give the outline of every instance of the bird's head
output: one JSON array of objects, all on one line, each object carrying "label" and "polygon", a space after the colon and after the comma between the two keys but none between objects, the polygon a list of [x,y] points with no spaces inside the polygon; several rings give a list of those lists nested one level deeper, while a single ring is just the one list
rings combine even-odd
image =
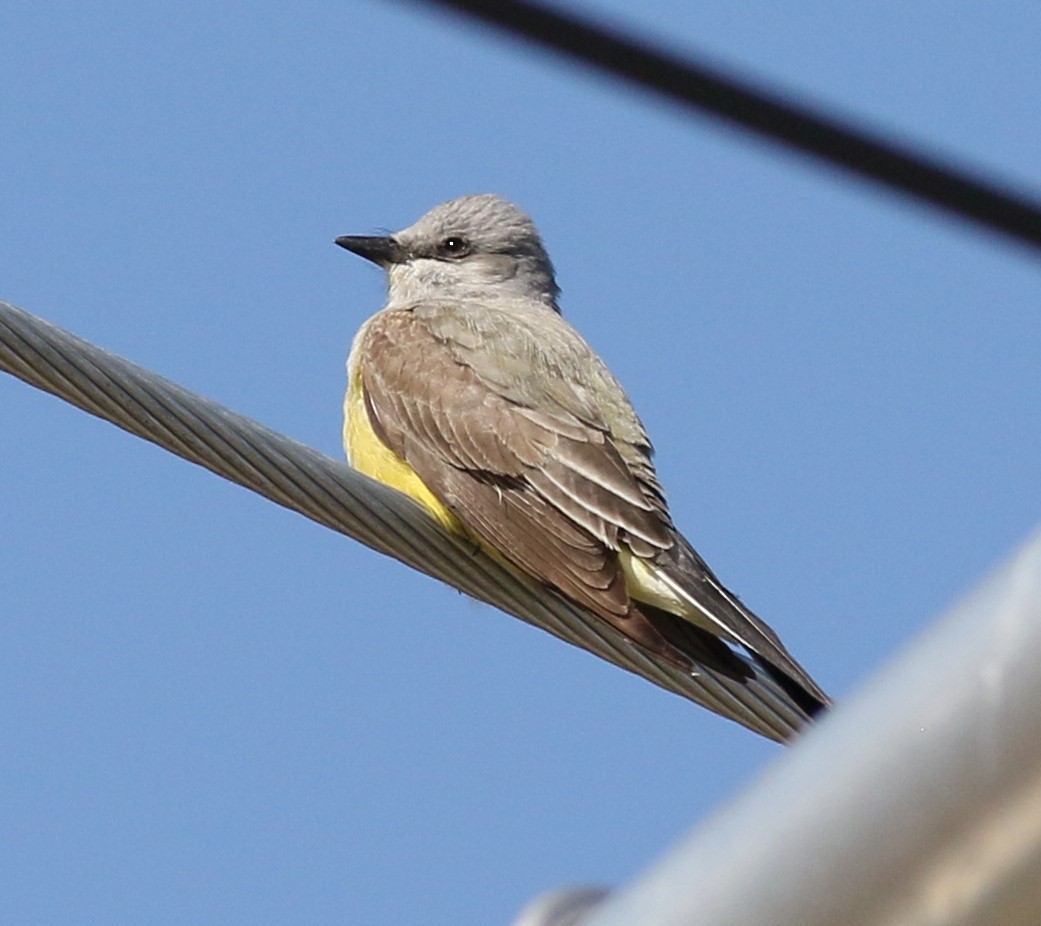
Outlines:
[{"label": "bird's head", "polygon": [[337,244],[383,267],[388,273],[390,305],[403,305],[435,299],[511,299],[540,303],[558,312],[556,298],[559,292],[550,260],[531,218],[507,200],[492,194],[463,196],[435,207],[410,227],[388,236],[346,236],[335,239]]}]

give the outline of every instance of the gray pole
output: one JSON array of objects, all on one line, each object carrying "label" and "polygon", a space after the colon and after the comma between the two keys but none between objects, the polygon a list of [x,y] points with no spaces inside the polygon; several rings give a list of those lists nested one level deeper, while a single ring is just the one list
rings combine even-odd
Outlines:
[{"label": "gray pole", "polygon": [[796,743],[762,780],[639,878],[582,919],[583,926],[971,926],[1037,926],[1041,921],[1041,539],[1040,535],[846,704]]}]

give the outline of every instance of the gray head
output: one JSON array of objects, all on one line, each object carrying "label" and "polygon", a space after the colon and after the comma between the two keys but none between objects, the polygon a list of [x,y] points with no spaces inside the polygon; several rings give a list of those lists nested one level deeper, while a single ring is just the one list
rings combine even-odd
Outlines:
[{"label": "gray head", "polygon": [[494,194],[469,195],[438,205],[407,229],[390,236],[378,237],[344,236],[335,240],[337,244],[382,266],[388,272],[390,305],[402,305],[432,299],[504,299],[536,301],[558,312],[556,301],[559,290],[555,281],[553,267],[531,218],[511,203]]}]

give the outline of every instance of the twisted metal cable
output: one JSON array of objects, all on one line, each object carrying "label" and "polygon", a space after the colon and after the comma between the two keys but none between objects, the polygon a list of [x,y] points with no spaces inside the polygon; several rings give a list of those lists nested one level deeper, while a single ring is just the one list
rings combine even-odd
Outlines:
[{"label": "twisted metal cable", "polygon": [[741,684],[707,669],[695,676],[653,660],[617,631],[541,586],[525,581],[463,540],[449,534],[405,496],[312,449],[13,306],[0,301],[0,366],[1,370],[337,532],[354,539],[619,666],[774,740],[787,740],[805,721],[788,707],[782,694],[768,677]]}]

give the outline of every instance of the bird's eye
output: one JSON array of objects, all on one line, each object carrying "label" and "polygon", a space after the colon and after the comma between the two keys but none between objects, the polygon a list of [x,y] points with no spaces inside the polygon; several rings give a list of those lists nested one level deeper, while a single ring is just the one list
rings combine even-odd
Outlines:
[{"label": "bird's eye", "polygon": [[454,235],[443,239],[440,245],[440,250],[443,255],[447,257],[458,258],[464,256],[470,252],[470,245],[468,240],[462,236]]}]

